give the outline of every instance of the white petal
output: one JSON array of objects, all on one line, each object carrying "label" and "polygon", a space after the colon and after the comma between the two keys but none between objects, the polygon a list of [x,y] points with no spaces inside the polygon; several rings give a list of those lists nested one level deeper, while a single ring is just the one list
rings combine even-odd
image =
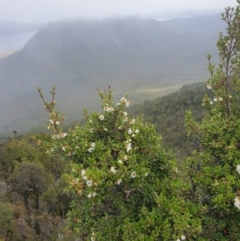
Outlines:
[{"label": "white petal", "polygon": [[240,174],[240,164],[239,166],[238,164],[236,169],[239,174]]},{"label": "white petal", "polygon": [[88,187],[92,186],[92,181],[91,180],[87,180],[86,184],[88,185],[86,186],[90,186]]},{"label": "white petal", "polygon": [[131,147],[131,143],[128,143],[127,148],[127,150],[125,151],[129,152],[132,148]]},{"label": "white petal", "polygon": [[49,122],[52,124],[54,124],[54,121],[51,119],[49,119]]},{"label": "white petal", "polygon": [[81,171],[81,176],[85,176],[86,173],[84,169]]},{"label": "white petal", "polygon": [[183,234],[181,237],[181,240],[185,240],[186,238],[185,234],[184,236]]}]

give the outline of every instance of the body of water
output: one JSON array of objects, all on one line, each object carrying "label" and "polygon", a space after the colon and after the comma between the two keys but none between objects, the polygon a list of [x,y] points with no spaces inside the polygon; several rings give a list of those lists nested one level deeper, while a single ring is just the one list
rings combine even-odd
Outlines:
[{"label": "body of water", "polygon": [[37,31],[32,31],[34,32],[29,32],[16,34],[10,35],[0,36],[0,52],[8,51],[11,50],[15,50],[23,48],[26,43],[35,35]]}]

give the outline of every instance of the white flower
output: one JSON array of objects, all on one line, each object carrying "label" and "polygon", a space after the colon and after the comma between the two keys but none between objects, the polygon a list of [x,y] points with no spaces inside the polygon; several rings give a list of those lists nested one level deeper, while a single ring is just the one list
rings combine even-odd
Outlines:
[{"label": "white flower", "polygon": [[138,134],[139,132],[138,128],[135,132],[136,133]]},{"label": "white flower", "polygon": [[66,151],[66,149],[63,145],[62,147],[62,150],[65,151]]},{"label": "white flower", "polygon": [[184,236],[183,234],[181,237],[181,240],[185,240],[186,238],[185,234]]},{"label": "white flower", "polygon": [[238,197],[236,197],[235,200],[234,204],[239,210],[240,208],[240,198]]},{"label": "white flower", "polygon": [[119,179],[117,182],[118,185],[120,185],[122,181],[122,179]]},{"label": "white flower", "polygon": [[135,134],[132,134],[132,137],[135,137]]},{"label": "white flower", "polygon": [[95,238],[93,236],[89,239],[91,239],[91,241],[95,241]]},{"label": "white flower", "polygon": [[91,152],[95,149],[92,147],[87,150],[90,152]]},{"label": "white flower", "polygon": [[85,176],[86,173],[84,169],[81,171],[81,176]]},{"label": "white flower", "polygon": [[134,124],[135,123],[135,119],[131,119],[133,120],[129,123],[131,124]]},{"label": "white flower", "polygon": [[126,118],[127,115],[127,112],[123,112],[123,114]]},{"label": "white flower", "polygon": [[130,136],[132,133],[132,132],[131,128],[129,128],[128,133]]},{"label": "white flower", "polygon": [[134,178],[136,177],[136,172],[135,171],[131,173],[131,177]]},{"label": "white flower", "polygon": [[54,124],[54,121],[51,119],[49,119],[49,122],[52,124]]},{"label": "white flower", "polygon": [[99,118],[100,120],[104,120],[104,116],[102,115],[100,115]]},{"label": "white flower", "polygon": [[213,103],[213,101],[210,101],[211,106]]},{"label": "white flower", "polygon": [[95,148],[95,143],[93,141],[91,144],[92,149],[93,148]]},{"label": "white flower", "polygon": [[238,164],[236,169],[239,174],[240,174],[240,164],[239,166]]},{"label": "white flower", "polygon": [[129,152],[132,148],[131,147],[131,143],[128,143],[127,146],[126,151]]},{"label": "white flower", "polygon": [[123,98],[125,97],[121,98],[121,102],[125,104],[126,107],[128,107],[130,102],[125,98]]},{"label": "white flower", "polygon": [[230,46],[231,44],[231,42],[232,41],[228,40],[225,45],[226,46]]},{"label": "white flower", "polygon": [[87,180],[86,185],[87,183],[87,186],[91,187],[92,185],[92,181],[91,180]]},{"label": "white flower", "polygon": [[116,169],[112,166],[110,170],[111,172],[115,174],[116,173]]},{"label": "white flower", "polygon": [[212,100],[215,102],[219,101],[220,102],[224,101],[223,100],[223,98],[221,97],[216,97]]},{"label": "white flower", "polygon": [[118,163],[121,164],[123,163],[122,160],[118,160]]},{"label": "white flower", "polygon": [[96,197],[97,193],[95,192],[93,192],[92,195],[94,197]]},{"label": "white flower", "polygon": [[54,139],[59,138],[57,139],[63,138],[67,136],[67,133],[59,133],[61,134],[53,135],[52,138]]},{"label": "white flower", "polygon": [[89,132],[90,130],[90,133],[93,133],[93,128],[90,128]]},{"label": "white flower", "polygon": [[113,112],[114,110],[113,106],[112,108],[111,106],[109,109],[110,112]]},{"label": "white flower", "polygon": [[175,241],[181,241],[179,238]]},{"label": "white flower", "polygon": [[148,175],[147,171],[144,175],[146,178]]},{"label": "white flower", "polygon": [[92,121],[93,120],[89,119],[89,123],[92,123]]},{"label": "white flower", "polygon": [[114,110],[114,108],[113,107],[109,107],[107,106],[103,108],[104,111],[109,112],[113,112]]},{"label": "white flower", "polygon": [[67,136],[67,133],[59,133],[61,134],[53,135],[52,138],[54,139],[58,139],[63,138]]},{"label": "white flower", "polygon": [[128,159],[127,155],[124,155],[124,160],[128,160]]},{"label": "white flower", "polygon": [[83,179],[87,181],[88,180],[86,176],[82,176],[82,180]]},{"label": "white flower", "polygon": [[207,89],[211,90],[212,89],[211,85],[208,84],[206,87],[207,87]]},{"label": "white flower", "polygon": [[93,197],[92,196],[92,193],[90,193],[86,196],[89,198]]},{"label": "white flower", "polygon": [[175,169],[176,174],[177,173],[179,173],[179,171],[177,167]]},{"label": "white flower", "polygon": [[128,120],[128,118],[125,118],[123,121],[125,124]]},{"label": "white flower", "polygon": [[55,122],[56,125],[60,125],[60,122],[58,121]]},{"label": "white flower", "polygon": [[120,126],[117,128],[120,130],[123,128]]},{"label": "white flower", "polygon": [[104,131],[107,131],[107,128],[104,128]]}]

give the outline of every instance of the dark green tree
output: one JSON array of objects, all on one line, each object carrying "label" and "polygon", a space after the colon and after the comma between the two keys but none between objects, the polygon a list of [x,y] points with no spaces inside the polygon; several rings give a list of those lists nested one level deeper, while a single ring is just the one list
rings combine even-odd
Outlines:
[{"label": "dark green tree", "polygon": [[43,193],[47,191],[48,187],[53,183],[52,177],[44,170],[43,166],[40,165],[35,163],[28,162],[24,162],[20,164],[19,164],[12,175],[11,180],[13,190],[22,195],[26,209],[30,216],[30,212],[31,207],[29,203],[29,198],[31,197],[34,201],[33,207],[37,210],[39,209],[39,205],[40,197]]}]

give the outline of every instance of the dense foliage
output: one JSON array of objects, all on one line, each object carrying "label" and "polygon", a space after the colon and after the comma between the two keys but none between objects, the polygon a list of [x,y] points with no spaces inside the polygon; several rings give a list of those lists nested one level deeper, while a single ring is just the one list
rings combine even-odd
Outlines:
[{"label": "dense foliage", "polygon": [[184,120],[187,109],[191,111],[196,120],[200,121],[203,117],[204,113],[204,110],[202,106],[202,100],[205,94],[211,94],[206,88],[205,83],[196,83],[189,85],[183,86],[179,91],[157,99],[152,101],[147,101],[142,104],[136,105],[130,108],[129,113],[134,116],[142,115],[144,120],[155,125],[156,130],[162,137],[163,146],[168,149],[173,149],[176,157],[180,163],[185,157],[190,154],[196,144],[196,138],[191,137],[187,137],[187,130],[184,124]]},{"label": "dense foliage", "polygon": [[64,168],[65,162],[61,156],[57,155],[51,158],[44,152],[40,150],[36,144],[36,139],[45,139],[48,137],[39,135],[34,138],[30,136],[18,137],[9,140],[0,146],[0,225],[0,240],[12,240],[16,241],[21,240],[55,240],[58,234],[67,231],[63,229],[66,225],[66,214],[69,208],[71,198],[62,192],[66,185],[66,181],[62,175]]},{"label": "dense foliage", "polygon": [[239,5],[235,10],[232,8],[227,8],[225,14],[222,15],[223,20],[227,23],[227,36],[221,34],[217,45],[221,62],[218,67],[212,66],[210,54],[208,57],[209,61],[209,71],[211,76],[208,82],[207,88],[212,91],[213,98],[206,96],[203,100],[203,104],[207,111],[202,121],[198,122],[194,121],[190,112],[187,113],[186,122],[189,132],[197,137],[200,143],[198,148],[186,162],[190,184],[189,194],[187,198],[199,206],[202,211],[201,215],[203,231],[201,235],[203,240],[239,240],[240,235],[240,219],[239,210],[233,206],[235,198],[235,205],[239,208],[240,183],[239,180],[240,148],[240,110],[239,106],[240,102],[240,82],[239,78],[240,70],[240,14]]}]

